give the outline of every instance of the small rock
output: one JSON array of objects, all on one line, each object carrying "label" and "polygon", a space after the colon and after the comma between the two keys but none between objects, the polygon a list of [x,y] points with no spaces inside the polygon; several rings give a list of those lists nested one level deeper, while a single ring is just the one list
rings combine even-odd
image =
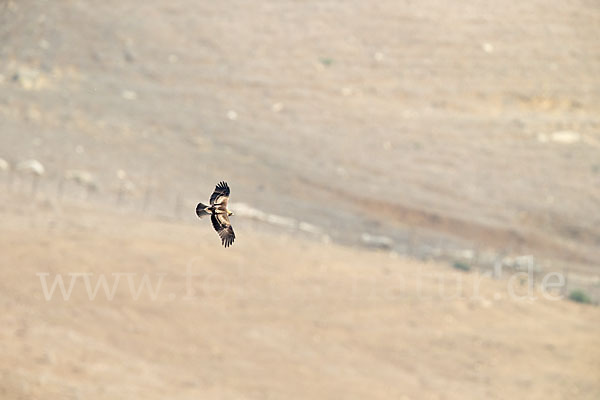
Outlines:
[{"label": "small rock", "polygon": [[127,100],[133,100],[137,99],[137,93],[133,91],[129,90],[123,90],[121,94],[122,97]]},{"label": "small rock", "polygon": [[314,234],[319,234],[321,233],[321,229],[320,229],[316,226],[306,222],[299,222],[298,227],[299,230],[309,233]]},{"label": "small rock", "polygon": [[482,47],[483,51],[489,54],[493,53],[494,49],[494,46],[490,43],[486,43],[488,42],[484,43],[483,42]]},{"label": "small rock", "polygon": [[238,115],[236,111],[232,110],[229,110],[227,113],[227,118],[230,120],[234,121],[238,119]]},{"label": "small rock", "polygon": [[40,176],[44,174],[45,173],[45,169],[43,165],[37,160],[33,159],[29,160],[27,160],[19,163],[17,166],[17,171],[27,172]]},{"label": "small rock", "polygon": [[473,260],[475,257],[475,252],[471,249],[461,249],[463,250],[459,250],[456,252],[456,256],[467,260]]},{"label": "small rock", "polygon": [[559,131],[551,134],[551,140],[554,142],[564,144],[571,144],[579,142],[581,140],[581,136],[578,132],[570,131]]},{"label": "small rock", "polygon": [[23,89],[28,90],[34,90],[39,88],[41,83],[40,76],[40,71],[36,69],[23,66],[18,69],[13,78],[13,80],[17,82],[21,85]]},{"label": "small rock", "polygon": [[363,233],[361,236],[361,240],[366,246],[371,247],[385,249],[391,249],[394,243],[392,239],[386,236],[382,236],[372,235],[368,233]]}]

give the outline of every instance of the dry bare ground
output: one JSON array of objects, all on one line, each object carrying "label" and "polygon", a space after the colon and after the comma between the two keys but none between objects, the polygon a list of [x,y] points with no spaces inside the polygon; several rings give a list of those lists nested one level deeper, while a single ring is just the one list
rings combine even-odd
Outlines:
[{"label": "dry bare ground", "polygon": [[[83,1],[0,0],[0,335],[0,398],[238,398],[457,398],[600,398],[599,308],[546,299],[539,291],[535,301],[511,299],[508,287],[514,283],[517,298],[525,294],[520,277],[510,282],[509,270],[499,279],[455,271],[445,263],[411,260],[469,253],[471,265],[491,254],[491,265],[506,256],[532,255],[543,268],[534,285],[549,271],[569,271],[569,288],[580,285],[599,302],[600,216],[600,11],[596,1],[463,1],[458,4],[439,0],[325,1]],[[224,178],[232,185],[237,242],[225,252],[207,221],[194,220],[195,201],[206,201],[213,185]],[[74,285],[68,301],[56,290],[47,302],[45,291],[58,275]],[[87,295],[101,276],[118,285],[111,301],[101,287],[92,301]],[[366,251],[364,237],[380,239],[387,251]],[[135,299],[145,276],[158,292],[155,299],[145,286]],[[32,175],[32,159],[44,166],[43,175]],[[462,283],[460,295],[453,296],[456,280]]]},{"label": "dry bare ground", "polygon": [[[532,254],[549,265],[597,275],[600,243],[600,166],[599,162],[600,68],[600,11],[594,1],[550,2],[538,0],[526,2],[469,1],[451,5],[439,0],[362,2],[228,1],[219,2],[175,1],[106,1],[96,5],[83,1],[54,3],[30,0],[22,2],[3,1],[1,32],[1,157],[16,160],[35,156],[47,166],[51,190],[67,169],[84,169],[94,174],[100,183],[99,196],[112,200],[117,170],[124,170],[140,192],[154,187],[151,209],[170,208],[175,193],[190,200],[205,195],[205,188],[226,177],[235,185],[237,198],[324,227],[335,240],[356,245],[362,231],[391,237],[398,246],[413,231],[431,244],[486,249],[509,255]],[[322,212],[322,202],[335,202],[336,208]],[[365,206],[382,207],[384,212],[363,212]]]},{"label": "dry bare ground", "polygon": [[[308,398],[431,399],[499,398],[557,399],[570,398],[593,399],[599,396],[600,311],[597,307],[546,299],[537,291],[535,301],[510,299],[506,280],[453,271],[445,265],[418,262],[379,253],[320,243],[291,236],[257,232],[250,223],[237,224],[239,240],[232,249],[215,251],[218,239],[206,223],[182,224],[77,207],[54,209],[43,201],[34,208],[11,202],[2,212],[3,239],[0,243],[0,261],[2,265],[0,343],[0,394],[3,399],[107,399],[122,398],[165,399],[304,399]],[[53,280],[62,277],[67,292],[74,274],[78,274],[66,301],[58,286],[51,292]],[[102,285],[90,300],[100,278],[107,281],[108,295]],[[524,295],[523,288],[516,282],[516,295]]]}]

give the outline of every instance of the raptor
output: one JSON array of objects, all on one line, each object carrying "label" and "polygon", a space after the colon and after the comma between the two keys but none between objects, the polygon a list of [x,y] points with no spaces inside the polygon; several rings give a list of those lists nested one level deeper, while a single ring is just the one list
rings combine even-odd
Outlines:
[{"label": "raptor", "polygon": [[227,183],[221,180],[216,186],[210,198],[210,206],[199,202],[196,208],[196,213],[199,218],[210,216],[212,224],[216,232],[218,233],[224,247],[228,247],[234,242],[235,234],[228,217],[234,214],[227,208],[230,191],[230,189]]}]

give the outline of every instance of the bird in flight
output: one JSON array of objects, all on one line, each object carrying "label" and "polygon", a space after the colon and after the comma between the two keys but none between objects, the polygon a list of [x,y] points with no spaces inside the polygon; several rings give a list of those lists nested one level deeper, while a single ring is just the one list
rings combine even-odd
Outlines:
[{"label": "bird in flight", "polygon": [[215,189],[210,198],[210,205],[208,206],[199,202],[196,208],[196,213],[199,218],[210,215],[213,227],[219,235],[224,246],[228,247],[234,242],[235,235],[228,217],[234,214],[228,210],[227,206],[230,192],[230,188],[226,182],[222,181],[216,185]]}]

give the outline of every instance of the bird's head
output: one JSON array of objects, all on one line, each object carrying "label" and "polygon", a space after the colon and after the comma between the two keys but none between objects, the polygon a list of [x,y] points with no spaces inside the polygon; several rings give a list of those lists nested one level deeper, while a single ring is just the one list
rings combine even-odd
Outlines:
[{"label": "bird's head", "polygon": [[231,216],[235,214],[233,212],[228,210],[228,216]]}]

